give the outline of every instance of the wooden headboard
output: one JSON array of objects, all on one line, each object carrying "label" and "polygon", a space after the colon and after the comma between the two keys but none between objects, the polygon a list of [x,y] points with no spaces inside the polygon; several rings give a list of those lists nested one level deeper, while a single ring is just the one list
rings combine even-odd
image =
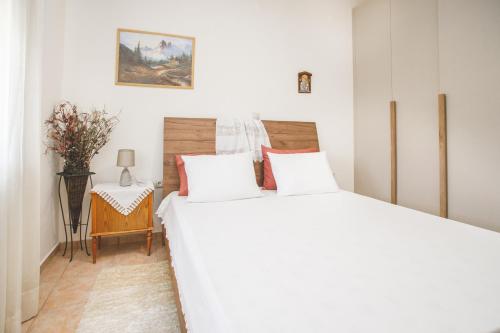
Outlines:
[{"label": "wooden headboard", "polygon": [[[171,192],[179,189],[179,179],[175,159],[175,155],[192,153],[199,154],[215,154],[215,142],[216,120],[205,118],[180,118],[164,117],[163,168],[163,195],[165,196]],[[263,122],[270,139],[271,147],[279,149],[293,149],[314,148],[319,149],[319,143],[317,135],[316,124],[312,122],[276,121],[269,121],[264,120]],[[255,163],[256,178],[259,185],[262,185],[263,170],[262,163]]]}]

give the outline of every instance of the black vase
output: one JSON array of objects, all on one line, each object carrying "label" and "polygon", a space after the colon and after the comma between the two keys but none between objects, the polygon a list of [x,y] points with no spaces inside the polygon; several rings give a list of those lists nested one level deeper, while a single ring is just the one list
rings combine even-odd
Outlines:
[{"label": "black vase", "polygon": [[81,216],[83,199],[85,194],[88,178],[90,174],[88,169],[76,170],[68,170],[64,169],[64,177],[68,200],[69,214],[69,218],[72,226],[73,234],[77,232],[78,227]]}]

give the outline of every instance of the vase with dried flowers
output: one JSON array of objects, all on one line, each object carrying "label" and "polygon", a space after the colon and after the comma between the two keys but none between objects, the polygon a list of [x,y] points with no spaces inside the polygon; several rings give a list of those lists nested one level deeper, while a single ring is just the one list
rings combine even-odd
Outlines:
[{"label": "vase with dried flowers", "polygon": [[108,115],[105,110],[99,110],[94,108],[91,112],[80,112],[77,106],[65,101],[55,106],[51,115],[45,122],[47,129],[47,136],[49,140],[46,144],[48,150],[53,151],[64,159],[64,168],[61,174],[64,178],[68,197],[69,215],[74,234],[76,233],[81,216],[82,204],[89,175],[90,175],[89,169],[91,160],[109,141],[111,132],[118,121],[117,117]]}]

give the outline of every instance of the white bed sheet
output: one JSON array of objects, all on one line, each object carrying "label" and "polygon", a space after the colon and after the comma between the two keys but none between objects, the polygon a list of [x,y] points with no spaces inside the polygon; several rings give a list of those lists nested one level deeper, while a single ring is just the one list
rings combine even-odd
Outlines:
[{"label": "white bed sheet", "polygon": [[265,197],[237,201],[210,203],[188,203],[174,192],[165,199],[157,213],[165,223],[189,332],[363,332],[406,333],[410,332],[443,333],[499,332],[500,328],[500,234],[343,191],[330,194],[287,197],[277,197],[273,191],[266,191]]}]

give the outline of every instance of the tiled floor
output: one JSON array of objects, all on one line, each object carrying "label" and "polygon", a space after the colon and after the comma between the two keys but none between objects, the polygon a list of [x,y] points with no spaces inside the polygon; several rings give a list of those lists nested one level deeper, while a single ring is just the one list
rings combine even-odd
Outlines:
[{"label": "tiled floor", "polygon": [[106,242],[99,251],[96,265],[92,264],[92,257],[86,255],[84,251],[77,250],[71,263],[69,263],[68,254],[63,258],[60,252],[51,257],[41,272],[40,283],[40,308],[38,316],[22,324],[23,332],[37,333],[42,332],[58,333],[76,331],[86,303],[98,274],[103,268],[111,267],[117,265],[129,265],[150,263],[167,260],[166,250],[161,243],[160,234],[155,234],[152,247],[151,256],[147,257],[145,242],[126,243],[122,242],[119,246],[113,242]]}]

